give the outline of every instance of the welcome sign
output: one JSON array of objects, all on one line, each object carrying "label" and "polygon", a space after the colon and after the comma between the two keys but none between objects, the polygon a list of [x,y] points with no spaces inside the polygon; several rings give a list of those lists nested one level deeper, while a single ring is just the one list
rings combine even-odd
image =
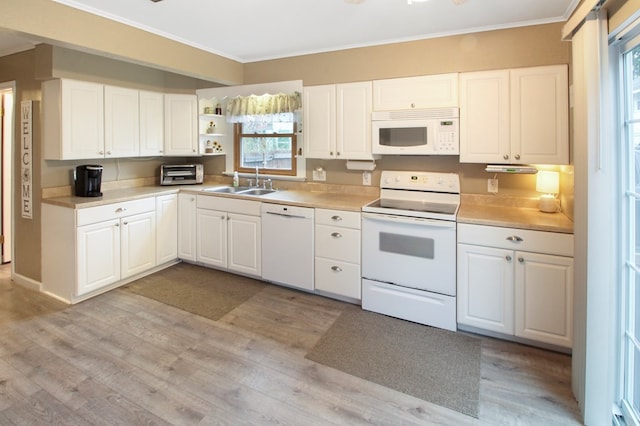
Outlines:
[{"label": "welcome sign", "polygon": [[21,209],[23,218],[32,219],[32,208],[33,204],[32,197],[32,100],[26,100],[21,102],[21,174],[22,178],[21,187]]}]

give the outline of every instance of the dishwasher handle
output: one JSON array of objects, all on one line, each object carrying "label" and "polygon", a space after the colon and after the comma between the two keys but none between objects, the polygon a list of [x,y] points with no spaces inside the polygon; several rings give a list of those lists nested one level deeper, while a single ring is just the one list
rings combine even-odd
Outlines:
[{"label": "dishwasher handle", "polygon": [[302,215],[295,215],[282,213],[267,211],[265,213],[267,214],[279,216],[289,218],[296,218],[305,219],[308,218]]}]

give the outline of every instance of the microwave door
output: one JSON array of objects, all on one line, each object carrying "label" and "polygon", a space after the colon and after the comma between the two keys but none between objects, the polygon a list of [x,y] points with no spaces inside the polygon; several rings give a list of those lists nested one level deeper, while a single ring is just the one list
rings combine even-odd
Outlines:
[{"label": "microwave door", "polygon": [[373,123],[373,145],[372,150],[374,154],[422,155],[433,154],[433,129],[423,122],[414,121],[410,121],[376,122]]}]

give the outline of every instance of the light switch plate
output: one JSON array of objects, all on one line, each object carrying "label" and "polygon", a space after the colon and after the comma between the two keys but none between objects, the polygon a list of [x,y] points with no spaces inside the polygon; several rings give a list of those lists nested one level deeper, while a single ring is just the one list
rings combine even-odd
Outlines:
[{"label": "light switch plate", "polygon": [[363,185],[371,185],[371,172],[367,171],[363,171],[362,179]]}]

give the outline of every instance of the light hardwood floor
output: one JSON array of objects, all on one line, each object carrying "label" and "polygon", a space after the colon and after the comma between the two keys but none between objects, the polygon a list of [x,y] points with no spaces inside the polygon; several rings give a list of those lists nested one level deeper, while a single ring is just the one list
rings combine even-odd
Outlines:
[{"label": "light hardwood floor", "polygon": [[113,425],[280,424],[303,425],[327,424],[438,425],[580,425],[577,405],[570,392],[570,356],[482,337],[482,355],[479,420],[363,380],[305,359],[304,354],[341,313],[344,303],[271,285],[218,321],[215,322],[119,289],[70,307],[10,283],[7,265],[0,268],[0,425],[82,424]]}]

